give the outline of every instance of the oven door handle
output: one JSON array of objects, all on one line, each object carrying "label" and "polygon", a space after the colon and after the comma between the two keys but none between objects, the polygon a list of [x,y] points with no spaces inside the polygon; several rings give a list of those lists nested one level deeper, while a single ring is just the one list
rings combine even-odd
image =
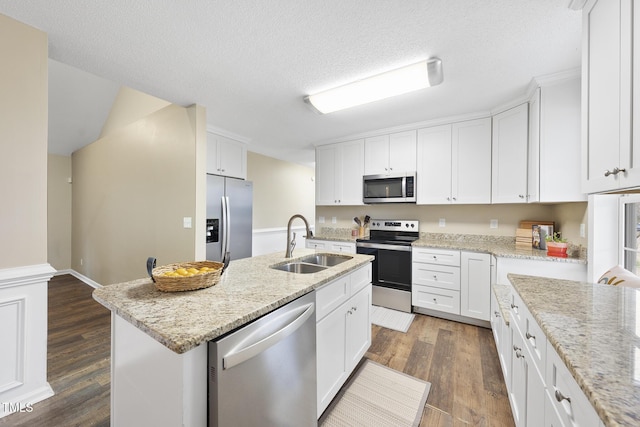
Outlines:
[{"label": "oven door handle", "polygon": [[362,242],[357,242],[355,247],[360,247],[378,249],[385,249],[399,251],[411,252],[413,247],[409,246],[395,245],[386,244],[368,243]]}]

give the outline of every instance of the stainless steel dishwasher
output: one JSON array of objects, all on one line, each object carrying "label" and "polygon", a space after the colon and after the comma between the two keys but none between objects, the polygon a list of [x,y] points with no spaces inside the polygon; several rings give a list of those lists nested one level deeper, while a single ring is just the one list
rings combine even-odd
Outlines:
[{"label": "stainless steel dishwasher", "polygon": [[208,344],[209,373],[208,385],[209,427],[276,426],[317,426],[316,407],[316,335],[315,292],[311,292],[233,332]]}]

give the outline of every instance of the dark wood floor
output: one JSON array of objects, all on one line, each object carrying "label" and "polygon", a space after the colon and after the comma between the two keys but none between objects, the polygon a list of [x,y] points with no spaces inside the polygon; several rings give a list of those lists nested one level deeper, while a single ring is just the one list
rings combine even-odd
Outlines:
[{"label": "dark wood floor", "polygon": [[49,283],[48,304],[48,380],[55,393],[53,397],[33,405],[33,412],[12,414],[0,419],[0,426],[66,426],[109,426],[110,410],[110,311],[92,299],[91,294],[94,289],[69,275],[53,277]]},{"label": "dark wood floor", "polygon": [[417,315],[407,333],[399,332],[373,325],[372,344],[366,355],[369,359],[429,382],[432,384],[420,427],[469,426],[513,426],[514,423],[496,349],[491,330],[474,326],[421,315]]},{"label": "dark wood floor", "polygon": [[[514,425],[491,330],[416,314],[416,318],[406,334],[373,325],[372,344],[366,356],[374,361],[430,382],[432,385],[420,427],[469,426],[510,426]],[[70,275],[54,277],[49,283],[48,344],[48,380],[55,392],[55,396],[34,405],[32,413],[16,413],[0,419],[0,426],[109,426],[110,403],[110,312],[91,298],[92,288]]]}]

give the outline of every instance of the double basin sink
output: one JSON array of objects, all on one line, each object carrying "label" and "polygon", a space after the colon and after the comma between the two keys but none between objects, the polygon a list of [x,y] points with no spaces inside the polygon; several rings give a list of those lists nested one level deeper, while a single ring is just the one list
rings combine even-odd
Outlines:
[{"label": "double basin sink", "polygon": [[271,266],[271,268],[287,272],[302,274],[307,274],[319,272],[347,261],[354,257],[343,255],[330,254],[320,253],[314,254],[306,256],[287,263]]}]

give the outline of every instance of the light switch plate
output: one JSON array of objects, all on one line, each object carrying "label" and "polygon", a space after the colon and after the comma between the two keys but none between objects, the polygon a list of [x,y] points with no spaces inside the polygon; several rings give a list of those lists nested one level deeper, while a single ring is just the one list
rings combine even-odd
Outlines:
[{"label": "light switch plate", "polygon": [[584,223],[581,223],[580,225],[580,229],[579,234],[580,232],[580,237],[584,238],[585,236],[586,238],[586,228]]},{"label": "light switch plate", "polygon": [[190,217],[184,217],[183,220],[183,228],[187,229],[192,228],[192,218]]},{"label": "light switch plate", "polygon": [[325,223],[325,218],[324,216],[320,216],[318,221],[320,222],[318,223]]},{"label": "light switch plate", "polygon": [[439,221],[439,227],[445,227],[446,225],[446,219],[444,218],[440,218]]},{"label": "light switch plate", "polygon": [[332,224],[336,224],[337,222],[337,217],[333,216],[332,219]]},{"label": "light switch plate", "polygon": [[490,222],[490,228],[493,229],[497,229],[498,227],[498,220],[496,219],[491,219]]}]

